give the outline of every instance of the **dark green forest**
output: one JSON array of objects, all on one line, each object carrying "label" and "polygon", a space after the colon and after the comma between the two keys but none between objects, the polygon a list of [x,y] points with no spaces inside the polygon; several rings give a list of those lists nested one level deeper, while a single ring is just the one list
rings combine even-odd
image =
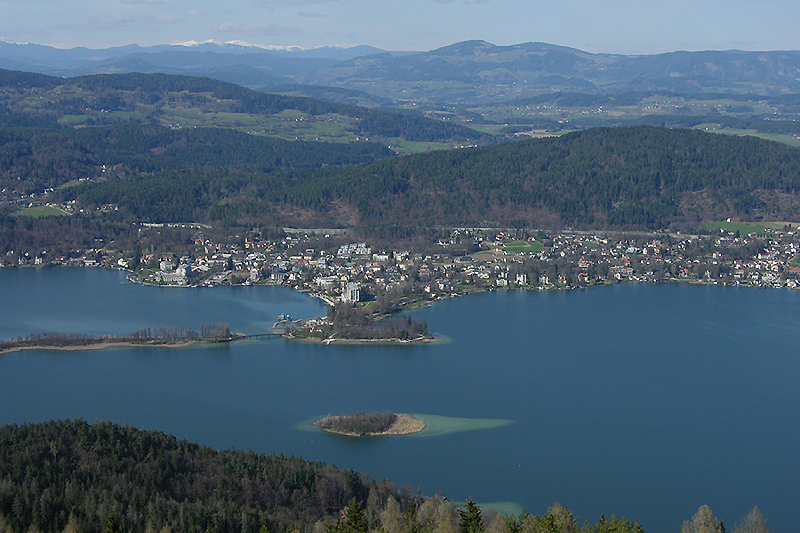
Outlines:
[{"label": "dark green forest", "polygon": [[285,190],[276,200],[322,211],[335,199],[356,207],[363,223],[380,221],[402,225],[415,220],[426,224],[475,225],[512,225],[518,221],[532,227],[629,228],[660,228],[695,224],[705,219],[776,217],[794,221],[799,216],[797,198],[800,187],[800,150],[759,139],[716,135],[698,131],[649,127],[595,128],[554,138],[525,141],[493,147],[430,153],[391,159],[347,169]]},{"label": "dark green forest", "polygon": [[352,165],[392,156],[393,152],[378,143],[335,144],[285,140],[251,135],[221,128],[201,128],[175,131],[158,125],[119,125],[78,129],[0,128],[0,184],[28,194],[50,187],[58,187],[73,180],[88,178],[92,180],[148,176],[166,172],[178,172],[199,177],[215,173],[219,174],[257,176],[283,169]]},{"label": "dark green forest", "polygon": [[175,531],[256,532],[265,524],[274,532],[291,526],[307,531],[315,522],[335,517],[353,497],[359,502],[401,496],[393,485],[375,482],[363,475],[290,456],[270,456],[235,450],[218,451],[153,431],[142,431],[105,422],[90,424],[78,419],[73,421],[2,427],[0,433],[0,512],[12,531],[27,531],[32,524],[41,531],[62,531],[71,523],[75,531],[103,531],[107,515],[115,512],[127,533],[141,532],[169,527]]},{"label": "dark green forest", "polygon": [[[707,220],[800,220],[800,150],[757,138],[716,135],[699,131],[646,126],[591,129],[554,138],[530,140],[496,146],[395,157],[377,143],[336,144],[281,140],[210,128],[175,131],[154,125],[119,125],[78,129],[11,128],[0,131],[0,181],[5,189],[28,195],[53,186],[49,201],[74,203],[86,213],[55,224],[76,229],[65,240],[80,240],[81,228],[93,228],[94,237],[129,238],[132,222],[199,222],[234,227],[242,225],[316,227],[359,227],[393,235],[387,228],[429,227],[438,225],[604,229],[690,229]],[[47,242],[38,238],[51,223],[45,219],[20,221],[8,208],[0,211],[0,238],[4,247]]]},{"label": "dark green forest", "polygon": [[258,454],[239,450],[216,450],[163,434],[97,420],[92,424],[79,420],[0,426],[0,532],[27,533],[53,532],[78,533],[122,532],[129,533],[169,532],[258,533],[292,531],[323,533],[435,533],[643,533],[642,525],[623,518],[601,516],[597,524],[580,527],[571,511],[556,503],[541,515],[504,515],[483,511],[469,499],[460,510],[443,496],[423,497],[408,485],[398,489],[394,483],[373,481],[368,475],[290,456]]}]

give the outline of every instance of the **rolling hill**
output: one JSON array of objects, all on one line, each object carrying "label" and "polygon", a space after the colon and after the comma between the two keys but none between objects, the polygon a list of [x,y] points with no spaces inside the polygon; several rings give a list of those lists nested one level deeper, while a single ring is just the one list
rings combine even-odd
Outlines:
[{"label": "rolling hill", "polygon": [[375,141],[392,146],[396,153],[449,147],[458,144],[484,144],[494,142],[491,136],[451,122],[430,119],[418,113],[403,113],[391,110],[372,109],[310,98],[261,93],[236,85],[207,78],[174,75],[137,73],[83,76],[64,79],[39,74],[0,70],[0,116],[5,124],[12,126],[33,119],[49,121],[53,124],[73,127],[139,123],[163,125],[174,129],[204,127],[222,127],[256,135],[292,140],[325,141],[344,143]]},{"label": "rolling hill", "polygon": [[616,93],[628,91],[664,91],[689,94],[705,92],[772,95],[788,92],[800,93],[800,51],[766,51],[762,52],[730,51],[675,52],[642,56],[590,53],[567,47],[533,42],[502,46],[476,40],[457,43],[431,51],[408,53],[389,52],[366,46],[345,49],[325,48],[310,50],[275,50],[237,44],[214,43],[145,47],[131,46],[99,50],[80,49],[62,50],[38,45],[0,42],[0,68],[29,71],[61,76],[132,72],[199,75],[257,88],[299,83],[362,90],[379,97],[399,102],[412,100],[456,104],[495,102],[552,92]]},{"label": "rolling hill", "polygon": [[713,135],[701,131],[647,127],[624,128],[597,128],[557,137],[473,149],[444,151],[390,158],[354,166],[279,170],[269,173],[251,172],[246,165],[199,172],[202,167],[184,163],[196,159],[189,148],[171,147],[162,157],[173,156],[171,168],[87,182],[60,190],[57,195],[64,201],[74,200],[89,210],[112,203],[122,216],[141,221],[177,221],[190,219],[212,223],[222,220],[283,226],[320,227],[409,226],[466,226],[607,229],[680,229],[695,226],[703,221],[730,218],[745,220],[798,220],[800,216],[800,150],[756,138]]}]

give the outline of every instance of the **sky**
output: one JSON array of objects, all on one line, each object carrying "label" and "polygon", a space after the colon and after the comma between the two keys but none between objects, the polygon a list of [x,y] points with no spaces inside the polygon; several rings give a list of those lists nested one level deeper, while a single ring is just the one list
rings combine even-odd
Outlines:
[{"label": "sky", "polygon": [[261,45],[313,47],[369,45],[390,51],[424,51],[475,38],[503,46],[534,41],[573,47],[594,53],[651,54],[682,50],[800,50],[800,1],[794,0],[557,0],[171,0],[0,0],[0,38],[16,42],[28,42],[66,48],[76,47],[103,48],[131,44],[150,45],[212,40],[220,42],[239,41]]}]

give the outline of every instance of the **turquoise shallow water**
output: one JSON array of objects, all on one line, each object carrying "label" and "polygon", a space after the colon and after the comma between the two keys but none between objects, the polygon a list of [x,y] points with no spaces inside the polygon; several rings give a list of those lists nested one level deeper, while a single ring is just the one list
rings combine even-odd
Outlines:
[{"label": "turquoise shallow water", "polygon": [[[705,503],[731,528],[753,505],[758,505],[775,531],[790,531],[800,520],[800,386],[800,293],[782,290],[733,289],[713,286],[629,284],[584,291],[556,292],[499,291],[444,301],[413,313],[452,342],[421,346],[323,346],[280,339],[177,349],[130,348],[80,352],[34,351],[0,355],[0,423],[34,422],[54,418],[103,419],[166,432],[216,447],[298,455],[418,487],[427,495],[439,491],[453,499],[512,503],[538,514],[557,501],[573,510],[581,522],[613,514],[640,520],[648,532],[674,532]],[[90,269],[0,269],[0,339],[38,331],[122,333],[150,325],[230,321],[232,331],[257,334],[284,312],[301,318],[324,314],[324,306],[302,294],[282,288],[159,289],[128,284],[121,272]],[[351,439],[297,426],[327,413],[386,410],[444,417],[507,420],[511,423],[421,437]]]}]

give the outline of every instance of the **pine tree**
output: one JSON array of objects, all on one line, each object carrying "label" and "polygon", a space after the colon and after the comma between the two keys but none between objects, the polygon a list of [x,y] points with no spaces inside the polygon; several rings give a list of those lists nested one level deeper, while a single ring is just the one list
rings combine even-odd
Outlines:
[{"label": "pine tree", "polygon": [[417,510],[415,502],[411,499],[409,507],[405,515],[405,533],[419,533],[419,529],[416,523],[417,514]]},{"label": "pine tree", "polygon": [[105,529],[105,533],[121,533],[122,529],[118,518],[116,514],[112,512],[107,517]]},{"label": "pine tree", "polygon": [[345,511],[344,522],[339,524],[341,525],[341,529],[337,529],[337,533],[367,533],[367,523],[360,505],[355,497],[351,499],[349,504]]},{"label": "pine tree", "polygon": [[485,529],[483,522],[481,509],[473,502],[469,499],[467,499],[464,510],[460,510],[458,511],[460,518],[460,529],[461,533],[484,533]]}]

